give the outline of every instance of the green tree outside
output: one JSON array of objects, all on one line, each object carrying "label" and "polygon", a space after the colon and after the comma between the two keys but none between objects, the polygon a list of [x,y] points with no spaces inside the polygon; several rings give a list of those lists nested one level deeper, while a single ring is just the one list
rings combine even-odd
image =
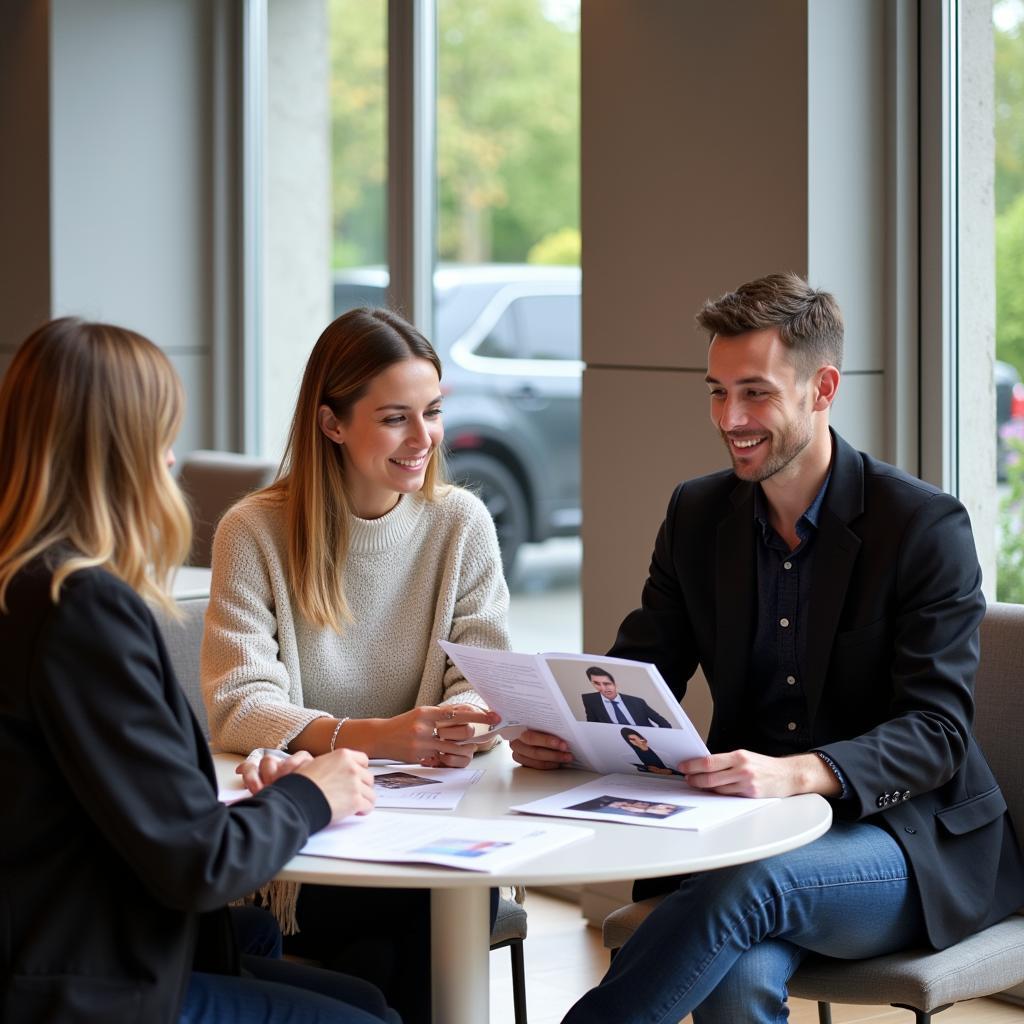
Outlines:
[{"label": "green tree outside", "polygon": [[[438,0],[438,97],[437,101],[438,259],[465,262],[519,262],[551,252],[558,263],[566,260],[565,231],[579,231],[579,54],[578,7],[563,0]],[[381,0],[330,0],[334,242],[334,267],[386,262],[386,4]],[[538,243],[558,237],[563,241],[537,250]]]}]

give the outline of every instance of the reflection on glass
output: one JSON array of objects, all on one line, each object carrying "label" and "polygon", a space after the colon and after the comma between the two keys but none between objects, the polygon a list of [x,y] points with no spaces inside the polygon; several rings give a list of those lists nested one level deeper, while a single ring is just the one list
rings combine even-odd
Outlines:
[{"label": "reflection on glass", "polygon": [[[451,475],[479,492],[494,517],[514,594],[512,615],[513,643],[529,650],[579,646],[578,535],[580,520],[579,424],[580,377],[579,170],[579,0],[438,0],[437,158],[438,162],[438,270],[435,276],[435,339],[445,365],[445,417]],[[566,596],[531,621],[530,601],[556,601],[559,593]]]},{"label": "reflection on glass", "polygon": [[995,56],[994,69],[995,108],[996,300],[996,360],[995,369],[997,449],[997,477],[1000,494],[997,595],[1000,601],[1024,602],[1024,385],[1020,382],[1024,365],[1024,4],[1017,0],[999,0],[993,6]]}]

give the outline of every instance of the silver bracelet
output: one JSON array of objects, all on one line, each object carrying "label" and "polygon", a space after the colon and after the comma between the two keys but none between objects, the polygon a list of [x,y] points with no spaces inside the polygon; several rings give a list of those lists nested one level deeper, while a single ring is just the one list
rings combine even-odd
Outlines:
[{"label": "silver bracelet", "polygon": [[348,715],[340,719],[337,723],[333,731],[330,741],[329,747],[330,751],[334,752],[336,743],[341,728],[349,719]]}]

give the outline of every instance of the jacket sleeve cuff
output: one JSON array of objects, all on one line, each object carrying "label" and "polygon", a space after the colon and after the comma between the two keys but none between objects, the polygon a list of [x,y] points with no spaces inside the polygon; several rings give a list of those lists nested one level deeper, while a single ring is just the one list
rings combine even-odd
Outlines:
[{"label": "jacket sleeve cuff", "polygon": [[329,803],[318,786],[308,778],[292,773],[281,778],[272,783],[272,788],[283,790],[301,810],[309,823],[310,834],[320,830],[330,823],[332,814]]}]

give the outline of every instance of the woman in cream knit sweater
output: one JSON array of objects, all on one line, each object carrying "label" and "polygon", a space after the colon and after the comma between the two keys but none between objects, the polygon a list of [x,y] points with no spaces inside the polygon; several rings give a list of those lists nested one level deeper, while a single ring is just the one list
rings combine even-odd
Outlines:
[{"label": "woman in cream knit sweater", "polygon": [[[468,764],[474,748],[455,744],[497,721],[436,643],[438,639],[506,649],[508,596],[493,522],[476,496],[442,482],[441,364],[429,342],[403,319],[385,310],[356,309],[338,318],[322,333],[307,363],[279,480],[241,501],[225,515],[214,538],[212,587],[202,651],[202,681],[213,743],[222,749],[243,753],[259,746],[320,753],[343,746],[405,762],[454,767]],[[427,896],[306,886],[299,895],[293,952],[377,977],[408,1024],[425,1017],[424,994],[408,976],[414,960],[429,978]],[[341,939],[351,940],[374,963],[354,964]],[[385,934],[404,936],[420,948],[397,950]],[[383,921],[381,943],[373,944],[372,921]],[[359,921],[358,929],[337,927],[340,921]]]}]

